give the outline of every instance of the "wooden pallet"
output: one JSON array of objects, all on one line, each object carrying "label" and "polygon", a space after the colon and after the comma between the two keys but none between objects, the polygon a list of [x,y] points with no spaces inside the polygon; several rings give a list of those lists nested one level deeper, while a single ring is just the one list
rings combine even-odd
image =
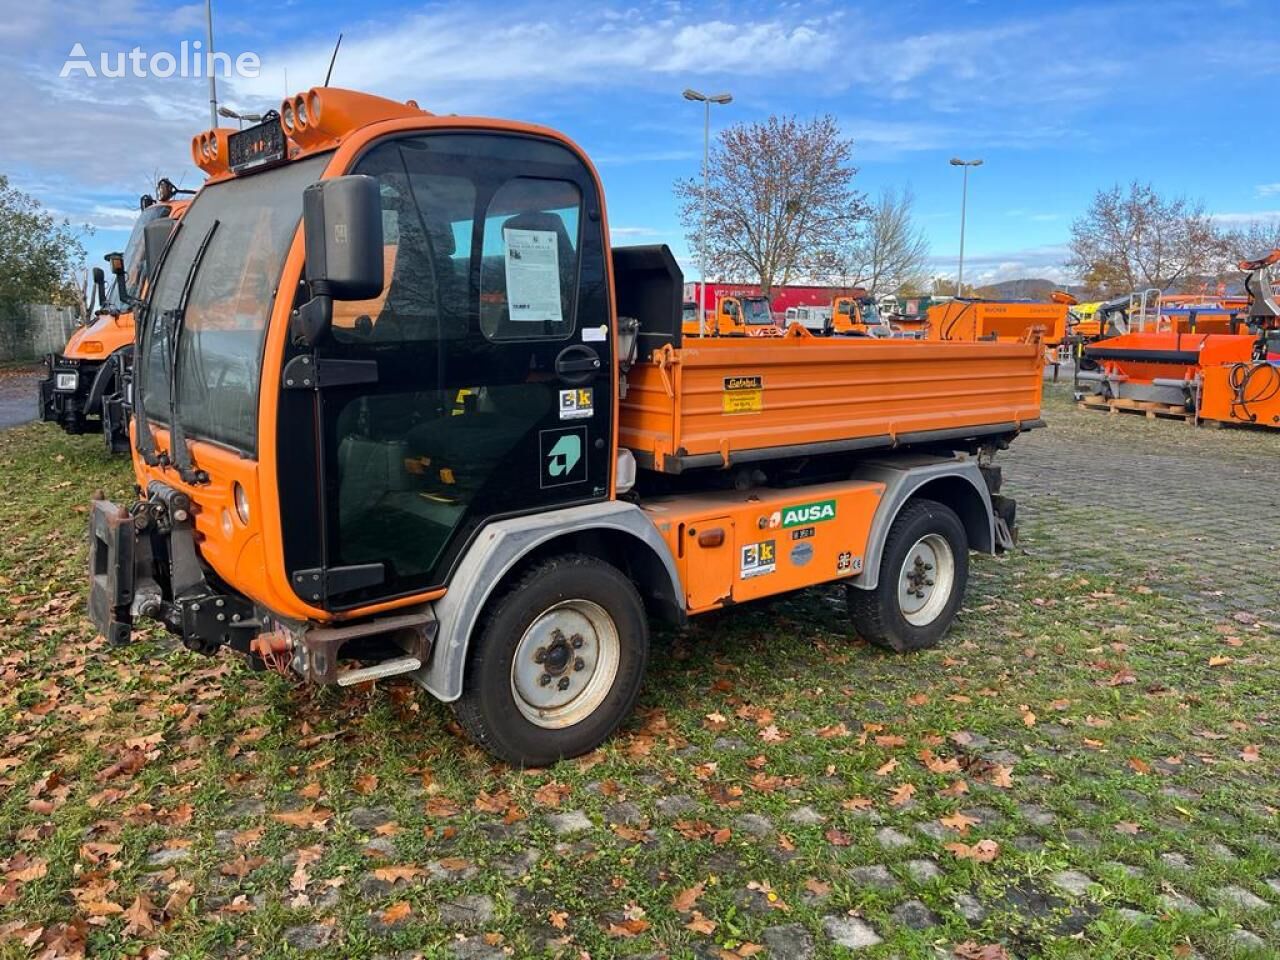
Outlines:
[{"label": "wooden pallet", "polygon": [[1195,415],[1183,406],[1150,401],[1145,401],[1126,398],[1118,398],[1110,399],[1098,397],[1091,397],[1078,402],[1079,409],[1100,411],[1115,415],[1121,413],[1139,414],[1144,415],[1149,419],[1173,419],[1194,423]]}]

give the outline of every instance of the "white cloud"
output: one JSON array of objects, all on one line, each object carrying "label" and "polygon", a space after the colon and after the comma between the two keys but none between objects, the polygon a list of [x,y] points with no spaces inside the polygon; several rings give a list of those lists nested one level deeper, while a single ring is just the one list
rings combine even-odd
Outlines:
[{"label": "white cloud", "polygon": [[1266,197],[1280,195],[1280,182],[1275,183],[1261,184],[1256,187],[1257,194],[1262,197]]},{"label": "white cloud", "polygon": [[1280,222],[1280,210],[1264,210],[1262,211],[1240,212],[1222,212],[1210,214],[1210,218],[1215,222],[1221,225],[1230,226],[1248,225],[1254,223],[1269,223]]},{"label": "white cloud", "polygon": [[[1013,251],[998,251],[986,254],[966,255],[964,265],[965,284],[984,285],[1018,279],[1047,279],[1057,283],[1067,283],[1072,279],[1064,264],[1069,255],[1069,249],[1064,243],[1032,247]],[[931,257],[934,275],[954,280],[959,258],[952,254]]]}]

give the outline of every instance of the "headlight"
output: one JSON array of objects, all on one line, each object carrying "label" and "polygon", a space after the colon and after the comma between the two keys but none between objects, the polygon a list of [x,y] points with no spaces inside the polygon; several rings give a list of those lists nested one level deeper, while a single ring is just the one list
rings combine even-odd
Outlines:
[{"label": "headlight", "polygon": [[247,526],[250,519],[250,506],[247,495],[241,484],[238,481],[233,484],[233,496],[236,512],[241,522]]},{"label": "headlight", "polygon": [[66,391],[71,392],[75,391],[78,383],[78,375],[74,372],[59,372],[55,374],[55,389],[62,391]]}]

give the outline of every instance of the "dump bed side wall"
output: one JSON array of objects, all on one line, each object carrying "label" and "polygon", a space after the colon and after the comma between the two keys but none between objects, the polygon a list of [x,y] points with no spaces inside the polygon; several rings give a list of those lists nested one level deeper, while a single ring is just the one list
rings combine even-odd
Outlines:
[{"label": "dump bed side wall", "polygon": [[874,340],[839,341],[789,337],[768,341],[704,341],[669,352],[628,372],[626,399],[621,403],[620,442],[654,469],[675,472],[665,459],[717,455],[721,465],[773,448],[791,448],[863,440],[866,446],[895,446],[903,435],[1012,424],[1012,428],[1040,418],[1043,352],[1035,344],[951,343]]}]

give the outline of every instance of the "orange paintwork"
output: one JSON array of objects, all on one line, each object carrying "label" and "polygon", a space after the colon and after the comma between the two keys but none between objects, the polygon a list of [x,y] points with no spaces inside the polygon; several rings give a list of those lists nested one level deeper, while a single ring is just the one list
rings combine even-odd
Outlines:
[{"label": "orange paintwork", "polygon": [[[621,403],[620,442],[635,453],[652,456],[654,468],[662,471],[667,457],[716,454],[726,463],[734,452],[772,447],[876,437],[896,438],[900,434],[1008,422],[1027,422],[1040,417],[1043,351],[1038,344],[948,343],[866,338],[829,339],[790,335],[765,343],[733,338],[693,340],[677,350],[666,346],[650,363],[634,365],[627,375],[627,398]],[[749,386],[755,377],[761,378],[758,390]]]},{"label": "orange paintwork", "polygon": [[[792,490],[718,491],[646,500],[642,506],[668,545],[681,575],[686,609],[692,614],[847,577],[859,572],[873,517],[884,491],[883,484],[859,481],[814,485]],[[830,503],[832,517],[783,525],[785,508]],[[843,566],[840,562],[841,553],[850,555]]]},{"label": "orange paintwork", "polygon": [[134,342],[134,322],[132,311],[116,315],[107,311],[97,314],[90,323],[75,330],[62,351],[63,356],[71,359],[101,361],[117,350]]},{"label": "orange paintwork", "polygon": [[1201,371],[1212,366],[1246,361],[1251,358],[1256,338],[1250,335],[1162,332],[1135,332],[1097,341],[1093,347],[1107,350],[1182,352],[1196,355],[1196,361],[1186,363],[1154,362],[1141,358],[1141,353],[1136,353],[1135,359],[1105,359],[1100,362],[1108,373],[1133,383],[1152,383],[1155,379],[1192,380]]},{"label": "orange paintwork", "polygon": [[[210,483],[196,486],[185,483],[172,468],[146,466],[134,449],[133,464],[140,486],[155,478],[188,495],[197,507],[201,557],[219,576],[244,595],[284,618],[322,622],[359,618],[436,599],[445,592],[441,589],[334,614],[300,600],[291,588],[285,568],[277,477],[278,392],[270,386],[278,382],[288,335],[289,297],[276,297],[268,322],[258,403],[259,445],[257,462],[206,440],[187,440],[194,462],[210,475]],[[369,145],[381,137],[408,132],[501,131],[535,136],[559,142],[581,159],[595,183],[601,202],[602,231],[608,237],[608,223],[598,174],[583,150],[562,134],[540,125],[475,117],[434,116],[416,107],[366,94],[334,88],[314,88],[306,94],[319,96],[325,136],[304,146],[290,138],[290,160],[334,148],[324,179],[346,174]],[[250,521],[242,527],[232,511],[232,536],[222,536],[220,515],[235,481],[241,483],[250,499]],[[301,223],[282,267],[279,289],[292,291],[301,280],[304,255]],[[212,138],[221,152],[206,167],[215,171],[205,185],[235,176],[225,164],[226,136]],[[168,431],[153,424],[157,450],[169,449]],[[611,258],[606,257],[607,283],[613,285]],[[611,317],[611,335],[616,356],[616,317]],[[334,118],[345,118],[348,128],[330,127]],[[617,396],[615,367],[612,395]]]},{"label": "orange paintwork", "polygon": [[1062,302],[1042,303],[960,300],[953,300],[931,306],[928,311],[927,340],[978,340],[994,338],[1006,342],[1021,342],[1036,326],[1044,329],[1042,339],[1046,346],[1058,346],[1065,338],[1069,304]]},{"label": "orange paintwork", "polygon": [[1198,415],[1199,419],[1235,423],[1248,423],[1280,430],[1280,366],[1263,362],[1246,363],[1242,362],[1208,367],[1203,370]]}]

